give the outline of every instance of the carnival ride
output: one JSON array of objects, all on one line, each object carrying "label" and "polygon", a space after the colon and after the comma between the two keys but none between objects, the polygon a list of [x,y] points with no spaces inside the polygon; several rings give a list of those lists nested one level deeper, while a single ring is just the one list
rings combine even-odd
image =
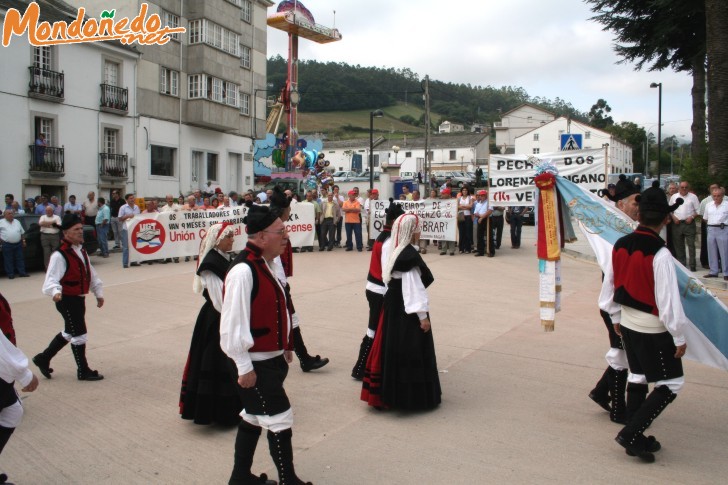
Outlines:
[{"label": "carnival ride", "polygon": [[[288,66],[286,83],[271,109],[266,121],[266,140],[260,146],[270,146],[270,133],[275,137],[275,144],[270,153],[274,165],[289,170],[295,167],[302,170],[309,188],[314,188],[319,184],[326,186],[334,182],[326,170],[329,163],[318,150],[309,147],[306,141],[298,138],[297,110],[300,99],[298,88],[298,42],[300,37],[322,44],[341,40],[342,36],[338,30],[317,24],[311,12],[300,2],[287,0],[280,3],[276,12],[268,17],[267,22],[269,26],[288,33]],[[277,131],[284,113],[288,116],[286,132],[279,138]],[[256,162],[269,150],[256,150]]]}]

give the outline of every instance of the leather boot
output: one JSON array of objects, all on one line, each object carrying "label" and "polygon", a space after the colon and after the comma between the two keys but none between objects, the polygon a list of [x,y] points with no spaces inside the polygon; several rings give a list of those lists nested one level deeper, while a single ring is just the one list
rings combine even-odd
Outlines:
[{"label": "leather boot", "polygon": [[628,372],[625,368],[624,370],[613,370],[608,377],[610,388],[611,403],[610,416],[611,421],[623,424],[627,424],[627,415],[625,399],[625,391],[627,382]]},{"label": "leather boot", "polygon": [[353,369],[351,374],[354,379],[358,380],[362,380],[364,376],[366,364],[369,355],[373,344],[374,339],[368,336],[364,336],[360,348],[358,359]]},{"label": "leather boot", "polygon": [[9,427],[0,426],[0,454],[1,454],[10,437],[13,433],[15,429],[16,428],[7,428]]},{"label": "leather boot", "polygon": [[594,389],[589,394],[589,398],[605,410],[611,413],[610,404],[608,375],[615,370],[608,366],[599,380],[596,384]]},{"label": "leather boot", "polygon": [[60,332],[53,339],[45,350],[32,358],[33,362],[39,369],[42,375],[48,379],[52,378],[53,369],[49,367],[51,359],[64,347],[69,343]]},{"label": "leather boot", "polygon": [[235,445],[234,466],[228,485],[276,485],[275,481],[268,480],[266,474],[261,474],[259,477],[251,473],[254,455],[261,432],[261,428],[242,421],[239,425]]},{"label": "leather boot", "polygon": [[645,437],[643,433],[670,403],[675,400],[676,396],[667,386],[659,386],[652,391],[642,405],[632,417],[628,425],[621,430],[615,439],[619,444],[625,448],[628,455],[638,457],[644,461],[649,462],[655,462],[653,451],[660,449],[659,443],[652,437]]},{"label": "leather boot", "polygon": [[296,354],[299,359],[302,370],[305,372],[318,369],[328,364],[329,360],[328,358],[321,358],[318,354],[314,357],[310,356],[308,353],[302,337],[300,327],[296,327],[292,329],[292,333],[294,344],[294,349]]},{"label": "leather boot", "polygon": [[86,357],[86,344],[74,345],[71,346],[77,365],[77,374],[78,380],[95,381],[101,380],[105,377],[97,372],[99,371],[89,369]]},{"label": "leather boot", "polygon": [[626,389],[626,402],[627,420],[629,421],[631,418],[643,404],[648,394],[648,385],[646,384],[628,383]]},{"label": "leather boot", "polygon": [[312,485],[311,482],[305,482],[301,480],[296,476],[293,463],[293,456],[291,439],[292,437],[292,431],[290,428],[277,433],[275,433],[269,430],[267,434],[270,453],[273,460],[278,471],[280,485]]}]

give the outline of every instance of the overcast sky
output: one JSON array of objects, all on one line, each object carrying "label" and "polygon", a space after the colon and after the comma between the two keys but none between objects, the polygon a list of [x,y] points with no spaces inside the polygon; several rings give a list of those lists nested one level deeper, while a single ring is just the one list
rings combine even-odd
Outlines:
[{"label": "overcast sky", "polygon": [[[577,110],[587,112],[599,98],[605,99],[612,108],[611,115],[616,122],[633,121],[656,134],[658,115],[658,90],[649,88],[651,82],[663,83],[662,116],[664,137],[676,134],[683,141],[690,141],[692,79],[687,73],[634,71],[632,64],[615,64],[619,60],[613,50],[613,34],[601,31],[601,25],[588,20],[592,15],[587,4],[579,0],[462,0],[447,2],[440,0],[304,0],[304,4],[313,14],[317,23],[338,28],[344,38],[338,42],[320,45],[304,39],[299,39],[299,58],[303,60],[331,61],[364,66],[409,68],[422,78],[427,74],[434,80],[494,87],[509,86],[522,87],[531,97],[561,98],[573,105]],[[288,56],[287,33],[270,28],[268,32],[268,55]],[[268,11],[275,12],[277,4]]]}]

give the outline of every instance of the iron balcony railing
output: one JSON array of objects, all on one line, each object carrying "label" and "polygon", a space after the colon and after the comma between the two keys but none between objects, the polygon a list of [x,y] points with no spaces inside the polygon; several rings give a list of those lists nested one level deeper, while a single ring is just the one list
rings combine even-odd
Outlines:
[{"label": "iron balcony railing", "polygon": [[102,176],[120,178],[127,178],[128,170],[128,156],[126,155],[105,153],[99,153],[99,174]]},{"label": "iron balcony railing", "polygon": [[41,68],[33,66],[29,66],[30,79],[29,86],[31,94],[32,93],[60,98],[64,98],[64,73]]},{"label": "iron balcony railing", "polygon": [[122,111],[128,111],[128,89],[106,84],[101,84],[101,95],[100,106],[103,108],[107,108]]},{"label": "iron balcony railing", "polygon": [[38,172],[63,175],[65,173],[64,154],[64,147],[57,147],[38,145],[29,145],[29,148],[31,156],[29,166],[30,171],[34,172]]}]

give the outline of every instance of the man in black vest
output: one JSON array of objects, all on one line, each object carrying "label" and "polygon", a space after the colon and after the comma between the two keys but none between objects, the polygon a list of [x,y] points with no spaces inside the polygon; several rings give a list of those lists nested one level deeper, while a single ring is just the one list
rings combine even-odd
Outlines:
[{"label": "man in black vest", "polygon": [[90,262],[87,254],[83,247],[83,222],[77,214],[68,214],[63,217],[61,228],[64,234],[61,245],[51,256],[45,280],[42,289],[44,294],[51,296],[65,323],[64,331],[57,334],[46,349],[34,357],[33,361],[39,368],[41,373],[48,379],[52,378],[53,369],[49,367],[51,359],[69,342],[78,368],[77,376],[79,380],[94,381],[103,379],[103,375],[89,368],[86,357],[87,329],[85,319],[85,295],[92,291],[97,300],[97,307],[101,308],[104,303],[102,282]]},{"label": "man in black vest", "polygon": [[288,365],[292,360],[292,307],[285,290],[271,268],[271,262],[287,248],[288,236],[283,221],[267,207],[249,204],[245,221],[248,238],[247,246],[234,260],[226,276],[220,326],[221,348],[233,360],[243,409],[236,439],[234,465],[229,484],[275,483],[263,475],[259,477],[250,472],[261,428],[266,428],[270,452],[278,472],[280,483],[304,484],[295,474],[291,439],[292,435],[293,413],[283,385],[288,372]]},{"label": "man in black vest", "polygon": [[684,331],[688,323],[680,299],[674,260],[658,233],[670,221],[670,214],[684,201],[679,198],[673,206],[669,206],[665,194],[656,183],[639,196],[639,225],[634,232],[621,238],[615,243],[612,254],[612,271],[605,271],[606,298],[599,300],[603,310],[609,313],[616,332],[621,335],[629,364],[630,383],[654,383],[654,390],[640,402],[630,393],[627,403],[629,422],[617,435],[616,440],[630,456],[636,456],[647,462],[655,462],[654,452],[661,449],[660,443],[652,436],[647,437],[643,434],[660,413],[673,401],[684,384],[684,378],[681,360],[687,348]]}]

